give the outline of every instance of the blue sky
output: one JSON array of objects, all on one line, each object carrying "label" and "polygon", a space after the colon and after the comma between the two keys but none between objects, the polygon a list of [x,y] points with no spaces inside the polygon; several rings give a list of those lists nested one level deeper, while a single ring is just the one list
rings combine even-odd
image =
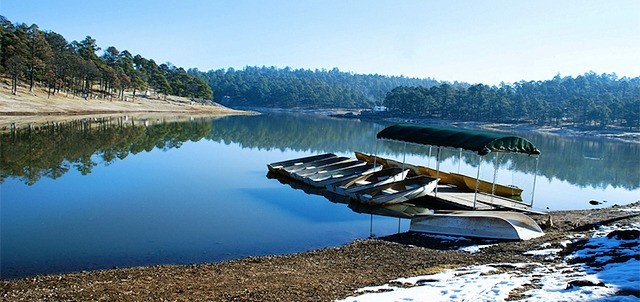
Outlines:
[{"label": "blue sky", "polygon": [[68,41],[79,40],[90,34],[104,50],[110,46],[155,60],[158,64],[168,62],[184,68],[195,67],[203,71],[231,67],[239,69],[245,66],[269,66],[314,69],[330,69],[334,67],[355,73],[395,75],[495,85],[503,81],[509,83],[524,80],[546,80],[558,74],[575,76],[591,71],[633,77],[640,76],[640,1],[591,1],[587,0],[535,1],[458,1],[369,0],[296,1],[244,0],[237,1],[177,0],[116,0],[104,1],[82,0],[0,0],[0,13],[11,21],[38,25],[41,30],[50,30],[63,35]]}]

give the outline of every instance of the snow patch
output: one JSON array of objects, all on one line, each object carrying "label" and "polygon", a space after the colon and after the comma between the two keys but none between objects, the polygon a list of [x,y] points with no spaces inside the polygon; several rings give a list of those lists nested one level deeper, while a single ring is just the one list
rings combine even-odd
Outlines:
[{"label": "snow patch", "polygon": [[[544,302],[551,301],[640,301],[640,239],[633,235],[626,239],[621,239],[617,236],[612,236],[612,232],[623,230],[640,230],[640,223],[622,226],[617,225],[600,227],[582,246],[563,259],[562,263],[526,263],[479,265],[446,270],[436,274],[396,279],[382,286],[361,289],[355,292],[357,296],[349,297],[341,301],[460,301],[464,300],[483,301],[502,301],[516,293],[519,300]],[[552,246],[545,244],[540,247],[547,249],[527,252],[524,254],[540,256],[556,255],[561,249],[548,248]],[[568,241],[560,242],[562,246],[578,242],[574,240],[587,237],[578,233]],[[471,246],[463,249],[473,250],[482,246]],[[530,289],[523,289],[524,284]]]}]

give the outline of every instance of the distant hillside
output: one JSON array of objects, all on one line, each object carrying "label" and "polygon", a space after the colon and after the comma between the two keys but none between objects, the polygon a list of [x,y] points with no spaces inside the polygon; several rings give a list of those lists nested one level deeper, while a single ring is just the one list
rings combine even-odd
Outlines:
[{"label": "distant hillside", "polygon": [[203,72],[197,72],[212,88],[216,94],[216,101],[229,106],[248,106],[290,108],[294,107],[311,108],[370,108],[376,104],[381,104],[387,93],[397,86],[417,86],[430,87],[441,83],[432,79],[422,79],[393,76],[354,74],[340,71],[336,68],[329,70],[313,70],[269,67],[246,67],[242,70],[236,70],[232,69]]},{"label": "distant hillside", "polygon": [[589,72],[574,78],[557,76],[550,80],[542,81],[524,81],[498,87],[479,84],[466,87],[455,87],[445,84],[429,88],[418,86],[409,87],[403,86],[395,88],[387,94],[384,103],[393,115],[446,119],[460,121],[498,122],[529,122],[541,125],[557,126],[570,125],[585,127],[607,128],[614,125],[636,131],[640,129],[640,77],[632,78],[625,77],[619,78],[614,74],[605,74],[599,75]]},{"label": "distant hillside", "polygon": [[430,78],[420,79],[400,76],[366,75],[343,72],[336,68],[329,70],[314,70],[268,67],[246,67],[241,70],[227,69],[213,70],[205,72],[177,67],[168,62],[159,65],[153,60],[110,46],[101,51],[96,40],[88,36],[81,41],[67,41],[63,36],[52,31],[42,31],[35,24],[13,23],[0,15],[0,74],[4,75],[9,94],[16,95],[23,84],[31,94],[37,86],[44,88],[48,97],[62,94],[83,99],[108,99],[112,101],[126,101],[129,94],[133,100],[142,94],[166,101],[168,95],[174,95],[206,103],[215,98],[217,102],[230,107],[243,106],[281,108],[347,108],[368,109],[376,105],[385,105],[392,115],[448,119],[462,121],[522,122],[556,126],[571,124],[582,126],[604,128],[612,126],[624,127],[632,130],[640,128],[640,78],[619,78],[614,74],[598,75],[592,72],[573,78],[557,76],[547,81],[521,81],[510,85],[490,86],[481,84],[471,85],[464,83],[443,83]]}]

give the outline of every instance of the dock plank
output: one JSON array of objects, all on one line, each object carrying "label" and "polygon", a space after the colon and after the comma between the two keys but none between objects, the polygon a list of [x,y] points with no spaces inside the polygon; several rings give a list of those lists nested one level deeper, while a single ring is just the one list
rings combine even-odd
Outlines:
[{"label": "dock plank", "polygon": [[[535,214],[544,214],[543,212],[535,211],[528,205],[518,201],[507,198],[484,193],[478,193],[475,206],[475,210],[496,210],[505,209]],[[446,185],[439,185],[437,191],[430,192],[429,196],[436,199],[441,202],[468,209],[474,209],[474,192],[465,191],[461,190],[454,186]]]}]

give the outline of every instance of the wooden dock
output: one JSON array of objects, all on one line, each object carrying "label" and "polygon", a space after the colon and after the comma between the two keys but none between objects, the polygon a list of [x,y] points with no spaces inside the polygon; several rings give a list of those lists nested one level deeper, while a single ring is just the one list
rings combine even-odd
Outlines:
[{"label": "wooden dock", "polygon": [[438,203],[455,209],[478,210],[506,210],[522,212],[529,214],[547,214],[543,212],[533,210],[529,205],[519,201],[507,198],[484,193],[478,192],[474,209],[474,192],[465,191],[461,190],[454,186],[448,185],[438,185],[437,191],[434,191],[428,194],[427,198]]}]

